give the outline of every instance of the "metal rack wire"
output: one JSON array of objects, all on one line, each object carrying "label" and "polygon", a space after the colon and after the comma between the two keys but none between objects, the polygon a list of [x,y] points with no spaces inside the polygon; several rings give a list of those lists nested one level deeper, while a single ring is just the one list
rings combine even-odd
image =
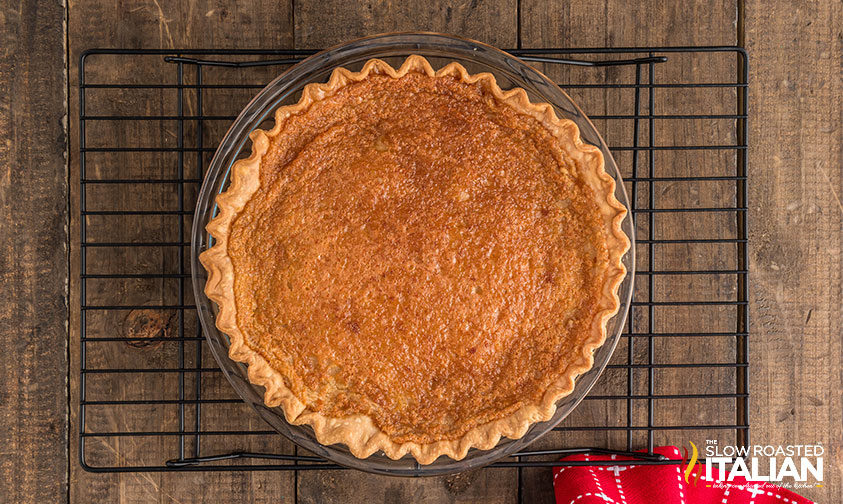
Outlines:
[{"label": "metal rack wire", "polygon": [[[273,76],[313,51],[107,50],[86,50],[79,63],[81,296],[79,419],[79,455],[82,466],[89,471],[239,470],[308,470],[338,467],[303,453],[258,422],[232,391],[209,355],[197,321],[189,286],[189,241],[185,240],[203,171],[225,129],[251,96]],[[739,445],[749,445],[747,230],[747,55],[740,47],[666,47],[660,48],[549,48],[509,51],[562,76],[560,86],[578,99],[611,145],[631,195],[638,237],[639,277],[627,331],[603,377],[586,402],[539,447],[496,465],[521,468],[557,465],[559,456],[582,451],[623,453],[639,450],[637,463],[676,463],[651,454],[659,443],[684,444],[686,433]],[[571,448],[564,435],[581,435],[608,444],[597,448]],[[699,63],[725,57],[723,76],[702,72]],[[700,421],[702,409],[714,411],[715,421]],[[588,108],[588,101],[603,104],[604,111]],[[580,410],[600,413],[584,418],[575,415]],[[670,423],[659,422],[664,415],[674,417]]]}]

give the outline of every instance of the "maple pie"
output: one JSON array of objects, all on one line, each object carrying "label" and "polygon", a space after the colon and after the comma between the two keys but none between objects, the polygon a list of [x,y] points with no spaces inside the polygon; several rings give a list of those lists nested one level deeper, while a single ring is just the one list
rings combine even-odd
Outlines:
[{"label": "maple pie", "polygon": [[311,425],[320,444],[344,443],[356,457],[365,458],[380,450],[393,459],[409,454],[426,465],[442,455],[461,460],[470,448],[491,449],[502,437],[521,438],[531,424],[551,418],[556,401],[573,391],[575,377],[592,367],[594,350],[606,339],[606,322],[619,310],[618,287],[627,272],[620,261],[630,244],[620,227],[627,211],[614,197],[615,181],[606,173],[599,148],[582,143],[575,123],[558,118],[549,104],[531,104],[524,89],[501,90],[491,73],[470,74],[457,62],[435,71],[424,57],[410,56],[398,70],[379,60],[369,60],[358,73],[338,68],[327,83],[306,85],[298,103],[277,109],[273,129],[253,131],[251,156],[234,164],[229,188],[216,198],[220,213],[206,226],[216,243],[200,257],[208,273],[205,293],[220,306],[215,323],[230,339],[230,358],[247,364],[251,382],[265,387],[265,404],[282,408],[289,423]]}]

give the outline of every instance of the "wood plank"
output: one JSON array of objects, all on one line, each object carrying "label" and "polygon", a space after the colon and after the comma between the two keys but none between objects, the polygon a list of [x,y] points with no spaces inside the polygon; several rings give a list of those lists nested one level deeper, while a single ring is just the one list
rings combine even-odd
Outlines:
[{"label": "wood plank", "polygon": [[429,31],[455,34],[504,48],[516,47],[517,41],[517,3],[512,0],[502,0],[462,2],[455,4],[442,0],[421,3],[413,2],[396,2],[389,0],[376,0],[363,4],[339,0],[317,1],[295,1],[295,48],[304,49],[324,48],[360,37],[382,33],[406,31]]},{"label": "wood plank", "polygon": [[[727,0],[648,4],[646,8],[630,8],[628,2],[597,0],[572,4],[535,0],[523,0],[522,5],[522,47],[606,47],[734,44],[737,38],[735,27],[735,3]],[[634,333],[658,332],[735,331],[735,308],[726,307],[656,307],[651,315],[645,305],[632,310]],[[649,183],[626,184],[641,208],[688,208],[696,206],[734,206],[735,187],[715,187],[707,182],[654,183],[652,203]],[[648,271],[651,251],[655,270],[734,269],[736,249],[702,245],[637,245],[637,271]],[[642,114],[710,113],[733,114],[737,105],[734,90],[658,89],[654,94],[652,111],[646,89],[640,95]],[[646,214],[639,215],[636,228],[638,238],[672,239],[734,235],[736,223],[711,214],[661,214],[653,217],[652,226]],[[660,369],[653,373],[652,391],[656,394],[735,393],[734,369]],[[670,400],[655,401],[654,425],[713,424],[734,424],[734,400]],[[656,363],[727,362],[735,358],[735,339],[656,338],[652,343]],[[726,144],[735,142],[734,121],[658,120],[654,125],[653,145]],[[654,301],[728,299],[734,290],[735,276],[654,276],[652,289]],[[669,61],[655,66],[655,83],[683,83],[706,80],[712,76],[735,82],[735,58],[677,54],[669,56]],[[663,152],[653,156],[653,176],[733,175],[735,171],[734,152]],[[648,426],[648,400],[634,400],[629,411],[626,401],[585,401],[562,425],[592,425],[627,426],[627,414],[635,426]],[[634,432],[628,440],[624,432],[577,431],[551,433],[533,446],[537,447],[570,447],[607,446],[619,449],[647,449],[649,441],[645,431]],[[634,90],[575,91],[571,94],[588,115],[633,114]],[[635,83],[633,68],[601,69],[554,67],[546,70],[559,82]],[[522,470],[522,502],[554,502],[549,468]],[[734,443],[735,431],[658,431],[652,440],[655,446],[713,439]],[[621,341],[611,361],[617,364],[648,364],[650,347],[647,338]],[[599,120],[594,123],[609,145],[632,145],[632,120]],[[607,370],[591,394],[626,395],[628,372]],[[632,379],[634,394],[647,394],[650,389],[647,370],[633,370]],[[622,152],[615,155],[623,177],[633,175],[633,153]],[[636,300],[648,300],[650,276],[640,275],[636,280]],[[650,176],[650,160],[646,151],[638,156],[637,177]],[[649,121],[640,121],[639,145],[649,145]],[[642,68],[642,83],[648,82],[648,68]],[[723,110],[713,110],[712,102]]]},{"label": "wood plank", "polygon": [[[832,454],[839,453],[843,430],[839,416],[841,398],[830,391],[841,389],[840,300],[841,176],[840,71],[841,66],[840,5],[825,2],[793,8],[789,3],[748,2],[746,27],[752,66],[750,175],[752,312],[753,442],[787,443],[824,442]],[[70,5],[71,73],[80,50],[94,45],[165,47],[215,44],[220,47],[281,47],[292,42],[291,9],[273,4],[264,16],[209,4],[177,6],[127,2],[114,7],[94,2]],[[522,0],[523,46],[612,46],[654,44],[734,44],[735,3],[729,2],[664,3],[636,10],[613,0],[573,6],[540,0]],[[370,11],[352,5],[296,2],[297,47],[318,47],[362,35],[397,29],[430,29],[460,33],[504,47],[515,46],[510,26],[511,1],[502,8],[481,3],[474,8],[485,13],[477,19],[459,18],[438,2],[424,10],[376,1]],[[268,497],[289,495],[284,478],[274,473],[223,481],[212,476],[91,475],[74,468],[72,485],[80,502],[82,498],[131,501],[178,499],[186,502],[214,495],[212,488],[231,488],[258,501]],[[405,498],[430,487],[429,495],[453,500],[482,498],[484,481],[462,497],[440,493],[447,481],[428,487],[417,483],[345,473],[333,477],[349,490],[343,496],[363,498],[368,490]],[[818,501],[841,501],[840,469],[843,459],[831,454],[827,459],[826,486],[803,494]],[[548,471],[525,473],[523,502],[550,502]],[[321,485],[332,484],[323,472],[302,475],[297,487],[302,499],[319,499]],[[657,201],[690,204],[690,194],[673,187]],[[584,97],[578,99],[592,110],[605,110],[605,99]],[[606,408],[577,412],[604,421],[610,415]],[[677,171],[694,168],[688,160],[673,159]],[[78,212],[78,186],[73,187],[73,216]],[[682,264],[678,251],[663,267]],[[670,323],[682,324],[690,314],[679,314]],[[673,132],[658,131],[657,138],[672,139]],[[103,19],[93,31],[86,19]],[[694,406],[679,406],[680,413],[694,412]],[[729,289],[728,285],[710,284],[711,289]],[[704,96],[692,96],[690,104],[698,104]],[[781,362],[797,363],[783,372]],[[70,328],[79,327],[77,310]],[[655,110],[664,110],[667,103],[657,102]],[[70,383],[78,393],[78,375]],[[645,358],[636,346],[635,359]],[[717,136],[719,126],[708,133]]]},{"label": "wood plank", "polygon": [[[357,37],[385,32],[415,30],[450,32],[503,47],[515,47],[517,43],[517,25],[516,2],[510,0],[464,3],[450,7],[446,2],[423,3],[378,1],[369,3],[366,7],[340,0],[324,1],[295,1],[296,48],[320,48],[343,42]],[[306,471],[298,474],[298,502],[344,503],[377,501],[392,502],[516,502],[517,471],[510,469],[496,469],[455,476],[418,479],[379,477],[357,472]]]},{"label": "wood plank", "polygon": [[681,45],[734,45],[736,41],[736,2],[729,0],[677,2],[664,1],[635,6],[621,0],[590,0],[575,3],[546,0],[521,0],[522,47],[625,47]]},{"label": "wood plank", "polygon": [[65,157],[67,130],[65,51],[63,45],[64,7],[58,2],[4,2],[0,3],[0,87],[4,90],[0,99],[0,200],[2,249],[0,253],[0,287],[4,295],[0,316],[0,380],[4,384],[0,399],[0,499],[8,503],[67,502],[67,398],[66,394],[67,252],[67,169]]},{"label": "wood plank", "polygon": [[747,46],[750,56],[750,185],[750,225],[752,401],[753,444],[823,444],[826,450],[823,487],[798,491],[816,502],[843,502],[843,408],[840,391],[843,387],[843,319],[840,314],[843,231],[843,120],[841,70],[843,66],[843,4],[827,1],[796,5],[786,1],[765,2],[747,1]]},{"label": "wood plank", "polygon": [[348,504],[378,502],[397,504],[422,502],[441,503],[467,503],[480,502],[492,504],[508,504],[517,502],[517,488],[514,469],[482,469],[444,477],[424,478],[403,478],[373,475],[355,471],[306,471],[299,474],[298,485],[297,504],[322,504],[337,503]]},{"label": "wood plank", "polygon": [[[78,58],[83,50],[96,47],[145,48],[199,47],[222,48],[291,47],[290,3],[267,2],[237,8],[217,1],[190,2],[130,2],[74,2],[69,9],[69,22],[72,122],[71,162],[73,233],[72,243],[79,243],[79,161]],[[71,499],[76,502],[208,502],[292,502],[294,493],[293,473],[259,472],[158,473],[91,474],[74,462],[71,471]],[[175,337],[180,320],[172,310],[88,311],[86,323],[87,337],[137,336],[138,342],[88,343],[86,365],[93,368],[131,368],[178,367],[179,343],[172,341],[148,344],[143,337]],[[160,436],[135,438],[88,438],[85,462],[93,466],[157,465],[179,455],[178,438]],[[178,405],[106,406],[88,406],[85,423],[89,432],[179,430]],[[180,261],[178,248],[123,248],[90,248],[87,253],[87,273],[176,273]],[[171,374],[89,375],[86,400],[178,399],[179,375]],[[179,280],[143,279],[131,280],[87,280],[86,304],[135,305],[176,304]],[[177,121],[88,121],[86,146],[176,146]],[[89,153],[86,178],[177,178],[177,155],[172,153]],[[88,114],[116,115],[176,115],[177,90],[90,90],[85,93]],[[87,210],[177,209],[179,196],[176,184],[133,187],[124,185],[86,185]],[[122,83],[175,83],[176,68],[154,57],[91,56],[87,61],[87,82]],[[177,217],[93,217],[88,217],[87,241],[177,241]],[[294,447],[279,435],[205,437],[202,441],[203,456],[239,450],[293,453]],[[262,421],[243,403],[206,405],[201,411],[202,429],[228,429],[267,430]],[[79,364],[79,249],[75,246],[72,257],[72,367],[73,427],[78,430]],[[254,93],[207,92],[203,97],[204,114],[236,114]],[[268,82],[280,69],[266,68],[250,72],[205,72],[205,83]],[[204,398],[235,398],[234,391],[220,373],[202,376]],[[210,156],[190,153],[183,157],[185,177],[199,177]],[[225,121],[203,122],[203,145],[214,145],[227,128]],[[196,91],[186,90],[182,95],[185,115],[198,114]],[[195,341],[184,344],[185,365],[197,366]],[[183,208],[192,208],[197,186],[189,183],[184,187]],[[184,122],[185,140],[194,145],[198,134],[196,122]],[[196,374],[187,373],[184,379],[187,398],[195,397]],[[185,410],[186,430],[194,430],[196,412],[192,405]],[[185,336],[197,334],[193,316],[184,317]],[[216,366],[207,350],[201,355],[204,368]],[[185,82],[196,82],[195,68],[186,66]],[[71,451],[75,462],[79,448],[76,436],[72,436]],[[193,301],[189,281],[185,283],[185,303]],[[192,455],[193,439],[186,437],[185,454]],[[183,226],[189,229],[189,216]]]}]

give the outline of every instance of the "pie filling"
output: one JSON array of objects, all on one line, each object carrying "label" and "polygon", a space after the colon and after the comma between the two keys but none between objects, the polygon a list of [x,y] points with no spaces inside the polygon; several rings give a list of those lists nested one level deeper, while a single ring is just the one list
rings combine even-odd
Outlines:
[{"label": "pie filling", "polygon": [[434,76],[417,70],[396,78],[379,72],[346,85],[286,118],[260,161],[259,186],[230,224],[227,253],[233,268],[233,293],[237,325],[248,347],[262,357],[307,409],[333,419],[365,414],[393,443],[426,443],[459,439],[474,428],[505,417],[526,405],[541,404],[544,393],[570,370],[600,314],[610,273],[609,230],[595,191],[583,174],[588,170],[542,122],[494,96],[482,82],[469,83],[455,75]]}]

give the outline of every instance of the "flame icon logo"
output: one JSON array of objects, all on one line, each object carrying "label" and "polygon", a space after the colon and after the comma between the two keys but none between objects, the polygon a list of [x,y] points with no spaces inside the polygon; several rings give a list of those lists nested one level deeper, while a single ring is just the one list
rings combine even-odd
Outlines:
[{"label": "flame icon logo", "polygon": [[[691,458],[686,467],[684,473],[684,479],[687,484],[690,484],[689,477],[693,471],[694,475],[693,484],[696,487],[698,481],[702,473],[702,468],[697,466],[698,456],[699,454],[696,446],[693,442],[689,442],[692,448]],[[687,448],[683,448],[684,453],[682,461],[684,464],[688,456],[688,452]]]}]

